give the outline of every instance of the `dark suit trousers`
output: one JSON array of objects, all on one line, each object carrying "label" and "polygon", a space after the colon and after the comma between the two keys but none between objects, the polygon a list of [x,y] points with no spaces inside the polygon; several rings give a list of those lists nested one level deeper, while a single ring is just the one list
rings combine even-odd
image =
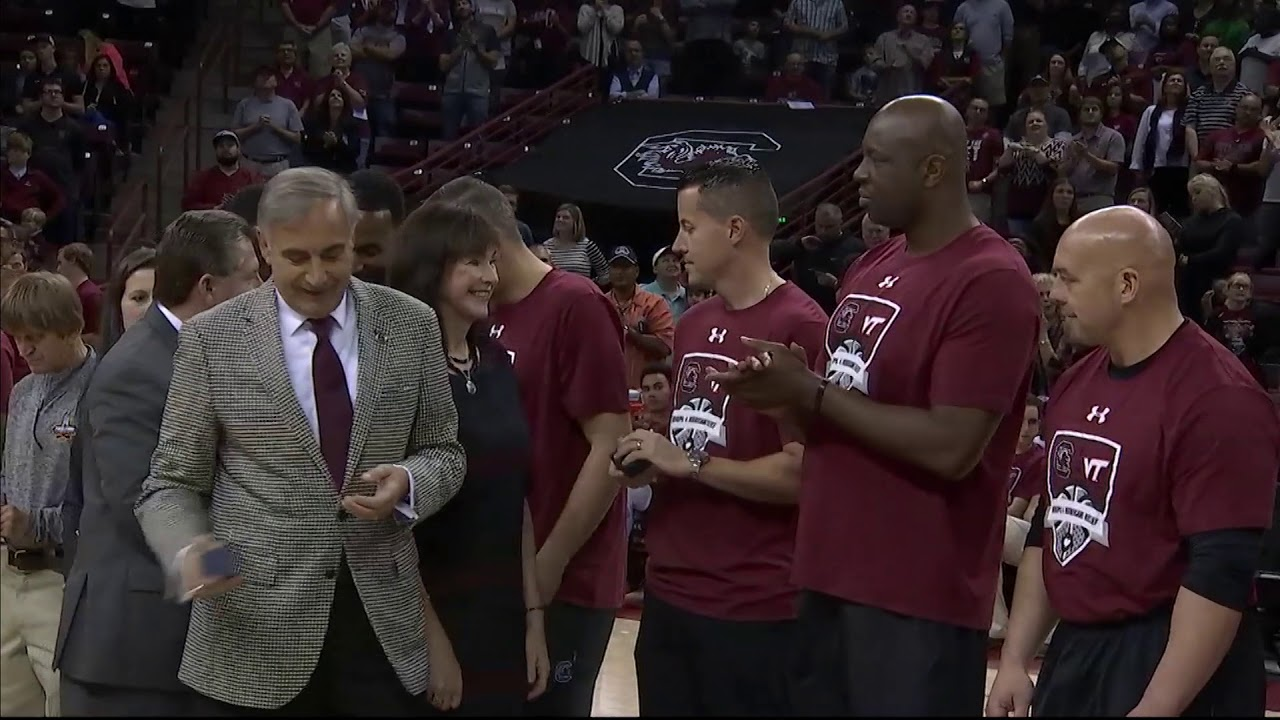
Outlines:
[{"label": "dark suit trousers", "polygon": [[[310,716],[417,717],[422,714],[424,699],[414,697],[405,689],[386,656],[369,621],[356,587],[344,563],[337,583],[326,637],[315,669],[309,681],[294,699],[277,710],[262,710],[233,706],[203,697],[202,714],[218,716],[291,717]],[[226,662],[236,662],[235,658],[227,658]]]},{"label": "dark suit trousers", "polygon": [[63,674],[59,682],[62,713],[64,717],[183,717],[200,714],[202,698],[193,691],[183,692],[117,687],[82,682]]}]

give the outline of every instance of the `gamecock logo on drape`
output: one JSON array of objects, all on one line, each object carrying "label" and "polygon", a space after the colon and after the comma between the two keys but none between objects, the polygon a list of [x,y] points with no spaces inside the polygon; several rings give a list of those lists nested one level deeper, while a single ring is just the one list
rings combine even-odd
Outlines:
[{"label": "gamecock logo on drape", "polygon": [[781,145],[766,133],[754,131],[687,130],[647,137],[625,158],[613,168],[616,173],[634,187],[662,190],[672,190],[676,188],[684,172],[693,166],[728,157],[750,157],[758,161],[758,154],[776,152],[781,149]]}]

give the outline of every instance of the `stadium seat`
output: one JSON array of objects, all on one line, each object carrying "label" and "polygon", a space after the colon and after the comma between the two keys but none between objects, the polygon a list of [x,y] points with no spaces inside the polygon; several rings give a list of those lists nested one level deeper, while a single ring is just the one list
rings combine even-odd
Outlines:
[{"label": "stadium seat", "polygon": [[424,83],[406,83],[396,82],[393,87],[392,96],[395,102],[403,108],[427,110],[434,110],[440,108],[440,90],[438,86]]},{"label": "stadium seat", "polygon": [[411,136],[434,135],[438,134],[442,124],[441,112],[433,111],[409,109],[401,109],[399,113],[399,127],[401,132]]},{"label": "stadium seat", "polygon": [[387,165],[397,168],[410,166],[420,161],[427,156],[428,146],[420,140],[384,137],[375,139],[370,162],[376,164]]}]

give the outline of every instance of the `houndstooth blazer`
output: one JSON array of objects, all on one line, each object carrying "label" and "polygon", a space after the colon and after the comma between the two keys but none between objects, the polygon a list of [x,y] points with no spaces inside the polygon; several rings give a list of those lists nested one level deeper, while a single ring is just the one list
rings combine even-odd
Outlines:
[{"label": "houndstooth blazer", "polygon": [[[219,597],[194,602],[179,679],[186,685],[215,700],[251,708],[277,709],[295,697],[313,674],[326,634],[338,567],[345,556],[373,629],[404,686],[414,695],[426,691],[428,671],[416,547],[409,527],[392,519],[378,522],[338,517],[339,497],[330,480],[321,449],[296,398],[285,367],[274,283],[269,283],[191,319],[182,329],[157,449],[135,510],[150,546],[166,566],[198,535],[208,532],[232,546],[245,584]],[[359,475],[378,463],[405,465],[414,477],[414,505],[420,519],[435,513],[460,489],[465,469],[437,318],[430,307],[399,292],[352,279],[349,293],[355,302],[359,357],[358,384],[344,494],[366,494],[373,490]]]}]

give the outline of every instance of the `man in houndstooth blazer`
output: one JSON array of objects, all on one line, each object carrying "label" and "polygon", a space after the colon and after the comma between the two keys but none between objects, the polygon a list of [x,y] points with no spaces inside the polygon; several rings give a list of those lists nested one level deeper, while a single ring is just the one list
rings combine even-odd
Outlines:
[{"label": "man in houndstooth blazer", "polygon": [[[212,701],[211,712],[245,708],[326,714],[412,714],[429,678],[417,558],[408,518],[425,518],[440,509],[459,489],[465,471],[437,318],[429,307],[399,292],[351,279],[351,233],[356,217],[355,202],[343,179],[326,171],[304,167],[278,175],[267,186],[258,220],[264,257],[271,263],[274,281],[196,317],[182,328],[159,441],[135,512],[151,547],[195,599],[179,679]],[[343,483],[334,480],[316,424],[322,389],[318,374],[320,334],[307,330],[316,318],[335,320],[334,343],[344,366],[354,365],[348,453]],[[412,507],[399,503],[395,516],[365,519],[383,484],[372,476],[405,473]],[[237,562],[239,585],[199,575],[210,534],[229,548]],[[317,349],[301,355],[295,342]],[[344,347],[338,332],[354,333]],[[305,356],[303,380],[295,368]]]}]

